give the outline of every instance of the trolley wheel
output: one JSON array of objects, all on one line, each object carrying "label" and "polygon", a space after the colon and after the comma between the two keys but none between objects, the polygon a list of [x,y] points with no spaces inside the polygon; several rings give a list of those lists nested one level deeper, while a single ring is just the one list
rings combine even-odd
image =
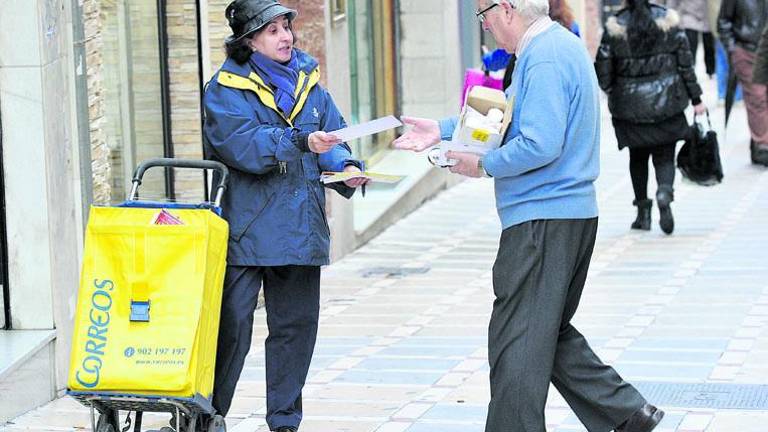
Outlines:
[{"label": "trolley wheel", "polygon": [[118,414],[116,410],[111,409],[107,409],[99,414],[95,432],[119,432],[119,425]]},{"label": "trolley wheel", "polygon": [[226,424],[224,418],[220,415],[217,414],[210,418],[206,426],[206,432],[226,432],[227,428],[226,429]]}]

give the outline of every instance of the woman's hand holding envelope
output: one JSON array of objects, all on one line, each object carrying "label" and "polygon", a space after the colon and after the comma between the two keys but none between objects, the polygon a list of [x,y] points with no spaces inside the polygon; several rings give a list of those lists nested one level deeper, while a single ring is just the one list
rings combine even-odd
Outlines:
[{"label": "woman's hand holding envelope", "polygon": [[320,154],[330,151],[333,147],[342,142],[339,138],[323,131],[317,131],[312,133],[308,137],[308,145],[310,150],[315,153]]},{"label": "woman's hand holding envelope", "polygon": [[[349,187],[355,188],[369,184],[372,181],[368,178],[362,177],[357,177],[344,181],[345,185]],[[344,168],[344,172],[353,172],[358,173],[362,171],[357,167],[352,165],[348,165],[348,166]]]}]

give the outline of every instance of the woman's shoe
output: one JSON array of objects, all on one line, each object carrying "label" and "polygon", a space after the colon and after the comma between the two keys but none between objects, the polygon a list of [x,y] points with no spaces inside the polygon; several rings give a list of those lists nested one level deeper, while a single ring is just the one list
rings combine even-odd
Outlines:
[{"label": "woman's shoe", "polygon": [[651,227],[651,211],[652,201],[648,199],[641,200],[634,200],[633,203],[637,208],[637,217],[635,221],[631,224],[631,228],[634,229],[649,231]]},{"label": "woman's shoe", "polygon": [[668,186],[660,186],[656,194],[657,203],[659,208],[660,218],[659,224],[663,232],[670,235],[674,230],[674,220],[670,205],[674,198],[673,195],[673,189]]}]

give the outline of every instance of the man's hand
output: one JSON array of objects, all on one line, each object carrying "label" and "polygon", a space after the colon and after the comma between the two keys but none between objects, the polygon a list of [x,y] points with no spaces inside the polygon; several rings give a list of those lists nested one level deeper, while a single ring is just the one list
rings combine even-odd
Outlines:
[{"label": "man's hand", "polygon": [[[356,188],[370,183],[370,179],[366,178],[360,178],[355,178],[348,180],[343,183],[349,187]],[[358,173],[362,171],[354,165],[349,165],[343,169],[344,172],[353,172]]]},{"label": "man's hand", "polygon": [[393,142],[393,146],[398,149],[410,150],[418,152],[425,150],[439,143],[441,139],[439,125],[437,121],[429,119],[402,116],[401,120],[404,124],[412,126],[411,129]]},{"label": "man's hand", "polygon": [[702,102],[694,106],[694,113],[697,115],[701,115],[706,113],[707,109],[706,105]]},{"label": "man's hand", "polygon": [[331,134],[329,134],[323,131],[317,131],[312,133],[308,137],[308,146],[311,151],[315,153],[320,154],[330,151],[333,147],[342,142],[339,138]]},{"label": "man's hand", "polygon": [[457,160],[457,163],[449,168],[452,173],[460,174],[465,176],[478,178],[483,176],[483,174],[478,168],[479,155],[472,153],[447,151],[446,156],[447,158]]}]

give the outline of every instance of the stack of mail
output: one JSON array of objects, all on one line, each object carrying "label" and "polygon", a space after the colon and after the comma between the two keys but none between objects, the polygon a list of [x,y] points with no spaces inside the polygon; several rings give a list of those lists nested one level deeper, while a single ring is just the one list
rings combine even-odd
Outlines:
[{"label": "stack of mail", "polygon": [[182,225],[185,223],[181,219],[176,216],[172,215],[171,213],[164,209],[157,213],[153,219],[152,224],[157,225]]}]

